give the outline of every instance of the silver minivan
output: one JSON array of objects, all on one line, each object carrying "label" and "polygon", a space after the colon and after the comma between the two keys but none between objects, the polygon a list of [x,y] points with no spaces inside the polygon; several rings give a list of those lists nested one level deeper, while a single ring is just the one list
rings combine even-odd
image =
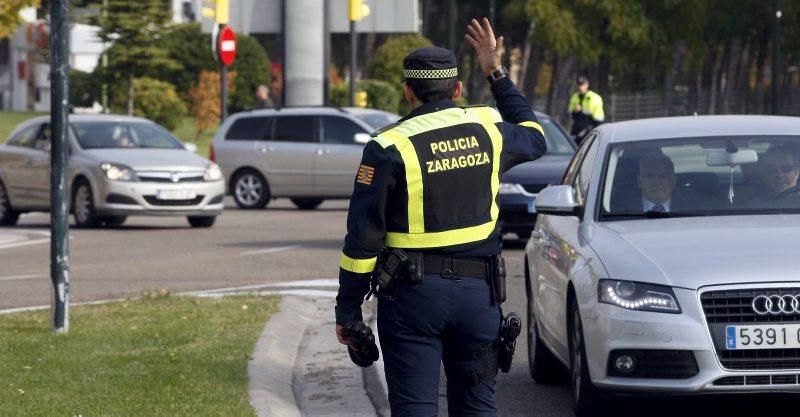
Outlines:
[{"label": "silver minivan", "polygon": [[227,180],[228,190],[239,207],[245,209],[264,208],[273,198],[288,197],[300,209],[315,209],[326,199],[347,199],[352,195],[354,179],[360,160],[364,144],[370,140],[369,133],[399,120],[399,115],[372,109],[323,107],[299,107],[251,111],[234,114],[224,122],[214,137],[210,153],[211,159],[219,164]]}]

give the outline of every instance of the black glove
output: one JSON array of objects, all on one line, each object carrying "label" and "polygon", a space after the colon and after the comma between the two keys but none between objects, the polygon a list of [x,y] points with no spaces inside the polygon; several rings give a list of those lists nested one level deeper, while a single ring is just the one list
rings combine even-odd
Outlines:
[{"label": "black glove", "polygon": [[345,338],[352,342],[354,346],[348,346],[348,352],[351,359],[355,364],[361,367],[367,367],[371,366],[373,362],[379,359],[379,351],[375,342],[375,338],[371,330],[366,324],[359,320],[352,320],[344,326],[344,331]]}]

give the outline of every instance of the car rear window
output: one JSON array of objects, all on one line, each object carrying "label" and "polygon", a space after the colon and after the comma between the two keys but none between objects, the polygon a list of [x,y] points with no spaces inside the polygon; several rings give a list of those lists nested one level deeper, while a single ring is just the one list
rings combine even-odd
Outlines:
[{"label": "car rear window", "polygon": [[276,118],[272,140],[276,141],[291,142],[312,142],[315,140],[314,129],[315,123],[313,116],[283,116]]},{"label": "car rear window", "polygon": [[274,117],[245,117],[236,119],[226,133],[225,140],[268,140],[271,135],[273,121]]}]

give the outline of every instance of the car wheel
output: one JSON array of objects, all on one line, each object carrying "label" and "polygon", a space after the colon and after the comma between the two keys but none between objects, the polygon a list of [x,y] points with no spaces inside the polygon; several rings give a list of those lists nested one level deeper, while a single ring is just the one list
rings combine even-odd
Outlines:
[{"label": "car wheel", "polygon": [[104,216],[100,218],[100,219],[103,224],[107,226],[119,226],[123,224],[126,220],[128,216]]},{"label": "car wheel", "polygon": [[291,198],[292,203],[296,205],[299,209],[304,210],[312,210],[317,208],[323,201],[323,199],[307,198]]},{"label": "car wheel", "polygon": [[242,209],[257,209],[264,208],[268,203],[271,197],[268,185],[266,179],[258,172],[254,170],[244,170],[237,174],[233,181],[233,188],[232,193],[237,206]]},{"label": "car wheel", "polygon": [[0,226],[12,226],[16,224],[19,218],[20,213],[12,209],[10,199],[3,183],[0,181]]},{"label": "car wheel", "polygon": [[552,384],[564,382],[566,373],[564,368],[559,361],[543,343],[538,333],[538,326],[535,315],[535,301],[533,297],[530,275],[528,267],[528,261],[526,258],[525,263],[525,279],[527,298],[528,325],[527,327],[528,345],[527,347],[529,370],[531,376],[538,384]]},{"label": "car wheel", "polygon": [[212,226],[215,222],[217,216],[188,216],[187,219],[190,225],[194,228],[207,228]]},{"label": "car wheel", "polygon": [[571,363],[570,378],[574,402],[574,409],[576,417],[603,416],[607,414],[607,404],[605,399],[591,381],[589,372],[581,320],[577,302],[576,300],[571,307],[571,320],[569,328],[570,332],[570,355]]},{"label": "car wheel", "polygon": [[75,223],[77,227],[84,228],[96,227],[100,225],[100,218],[96,215],[91,188],[88,182],[84,180],[80,180],[74,188],[72,201]]}]

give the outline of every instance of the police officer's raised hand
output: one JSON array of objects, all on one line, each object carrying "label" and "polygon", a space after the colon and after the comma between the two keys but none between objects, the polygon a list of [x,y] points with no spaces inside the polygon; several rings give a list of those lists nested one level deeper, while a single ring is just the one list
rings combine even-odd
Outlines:
[{"label": "police officer's raised hand", "polygon": [[484,18],[480,22],[473,18],[467,29],[467,33],[464,39],[476,50],[476,56],[483,72],[487,76],[502,67],[501,58],[504,48],[504,37],[496,38],[488,19]]}]

